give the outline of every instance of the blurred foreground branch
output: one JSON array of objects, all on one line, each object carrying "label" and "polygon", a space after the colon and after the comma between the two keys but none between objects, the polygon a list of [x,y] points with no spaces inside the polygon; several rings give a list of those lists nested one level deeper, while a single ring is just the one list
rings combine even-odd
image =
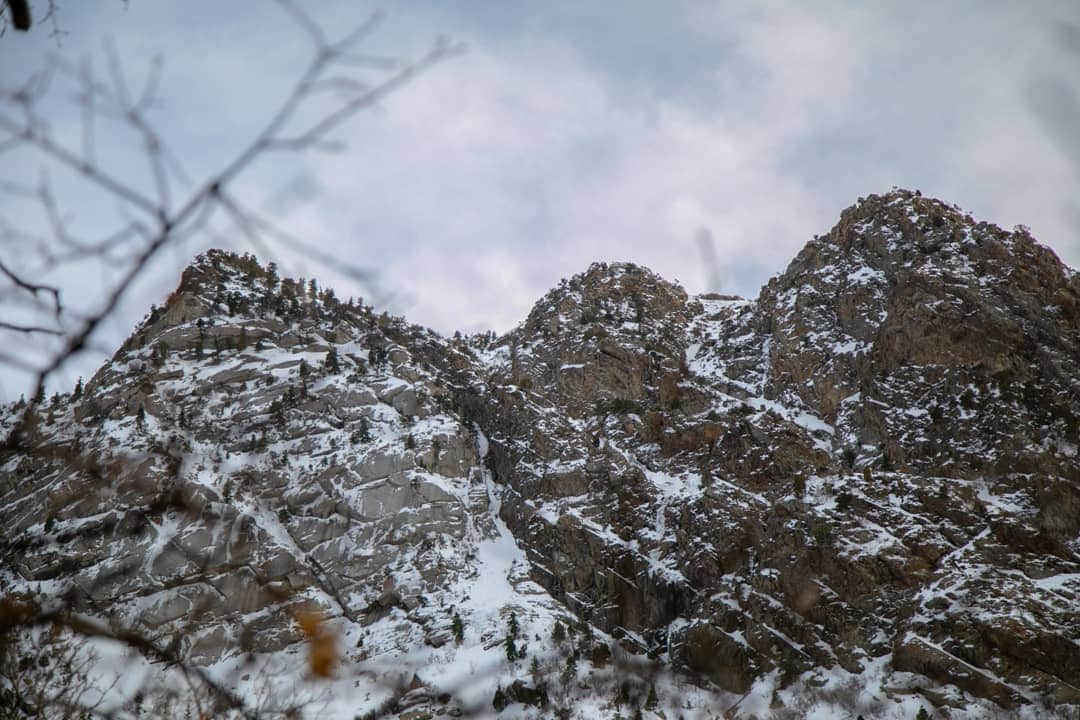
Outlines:
[{"label": "blurred foreground branch", "polygon": [[[461,48],[440,38],[415,61],[366,56],[359,48],[383,20],[376,13],[338,39],[332,39],[314,19],[288,0],[277,2],[311,45],[311,59],[281,104],[244,148],[209,175],[192,182],[178,157],[150,119],[158,105],[162,60],[152,60],[143,87],[136,87],[113,45],[105,44],[106,74],[97,78],[88,60],[76,66],[57,57],[16,87],[0,88],[0,154],[30,151],[44,165],[38,178],[0,178],[0,193],[14,199],[21,211],[17,221],[0,218],[0,343],[13,350],[0,351],[0,363],[33,372],[35,388],[0,450],[7,460],[20,454],[37,462],[57,462],[69,472],[109,488],[126,468],[105,466],[105,458],[89,457],[77,447],[36,447],[34,425],[45,402],[45,384],[67,361],[90,348],[95,336],[161,252],[201,233],[212,234],[216,217],[232,225],[259,250],[273,246],[298,250],[355,278],[369,278],[368,271],[326,256],[249,210],[233,189],[236,180],[266,155],[336,148],[331,138],[353,115],[372,107]],[[294,717],[297,708],[256,707],[208,671],[185,662],[176,643],[164,643],[128,628],[74,611],[78,600],[109,616],[108,599],[92,599],[93,587],[73,587],[36,598],[9,596],[0,599],[0,717],[75,717],[129,715],[101,704],[109,688],[96,688],[86,674],[93,660],[77,648],[101,639],[137,653],[147,663],[178,672],[190,688],[197,717]],[[64,209],[51,173],[99,193],[113,202],[119,220],[114,228],[96,237],[81,237]],[[99,305],[86,311],[64,297],[61,286],[43,279],[92,259],[115,271]],[[148,187],[110,167],[98,154],[98,133],[106,122],[135,140],[152,178]],[[49,97],[70,92],[79,114],[75,139],[62,136],[45,107]],[[133,514],[136,531],[162,511],[193,512],[169,490]],[[0,21],[23,31],[31,22],[24,0],[7,0]],[[22,551],[15,540],[4,538],[2,569],[19,576]],[[43,660],[43,638],[67,638],[55,661]],[[66,683],[41,677],[49,662],[59,663]],[[43,361],[37,363],[27,350],[35,339],[48,348]],[[39,210],[43,229],[27,226],[23,209]],[[85,529],[102,537],[117,530],[102,521]],[[314,101],[329,87],[336,91],[329,106]],[[186,560],[206,568],[207,558],[187,554]],[[357,77],[360,70],[378,73],[375,82]],[[255,582],[266,591],[270,584],[258,577]],[[122,566],[117,572],[133,573],[136,569]]]},{"label": "blurred foreground branch", "polygon": [[[0,274],[7,282],[0,290],[0,308],[9,305],[38,318],[47,314],[52,323],[7,321],[0,329],[0,341],[4,332],[55,337],[62,341],[36,372],[35,397],[52,374],[85,348],[105,319],[115,311],[129,289],[164,248],[203,231],[220,210],[251,242],[298,246],[298,241],[242,207],[228,187],[265,154],[329,148],[331,134],[357,113],[374,105],[461,48],[440,38],[420,58],[407,62],[364,55],[357,48],[379,25],[382,15],[375,14],[338,40],[331,40],[313,19],[287,0],[278,3],[309,39],[313,53],[310,62],[278,109],[244,149],[175,202],[177,185],[189,184],[180,162],[148,118],[148,111],[156,105],[161,58],[153,60],[144,89],[135,96],[124,68],[111,44],[106,45],[108,80],[95,79],[87,63],[78,68],[58,59],[17,87],[0,90],[0,153],[28,146],[55,167],[112,198],[125,219],[117,228],[100,238],[78,238],[58,205],[48,173],[43,172],[37,186],[0,181],[0,193],[19,196],[24,203],[37,205],[48,220],[49,234],[42,237],[7,222],[0,223],[0,248],[35,247],[37,259],[32,270],[1,264]],[[59,289],[39,284],[32,279],[89,256],[105,258],[120,265],[119,278],[109,289],[101,306],[89,313],[78,313],[62,301]],[[96,157],[95,128],[100,117],[118,122],[137,138],[153,179],[152,192],[111,171]],[[40,108],[57,79],[74,84],[81,113],[81,142],[77,147],[60,140]],[[340,90],[344,81],[348,91],[313,120],[300,116],[327,82]],[[382,76],[372,85],[353,77],[356,68],[376,69]],[[369,277],[363,268],[345,267],[345,272],[356,278]]]}]

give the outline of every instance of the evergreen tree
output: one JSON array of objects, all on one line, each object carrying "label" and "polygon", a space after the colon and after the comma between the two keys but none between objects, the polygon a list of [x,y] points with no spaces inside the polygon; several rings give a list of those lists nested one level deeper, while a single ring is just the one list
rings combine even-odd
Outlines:
[{"label": "evergreen tree", "polygon": [[459,614],[456,611],[453,616],[452,625],[452,630],[456,644],[460,645],[463,641],[464,635],[464,624]]},{"label": "evergreen tree", "polygon": [[340,371],[340,367],[337,352],[335,347],[331,346],[327,353],[325,361],[325,366],[328,371],[333,373],[337,373]]},{"label": "evergreen tree", "polygon": [[357,428],[353,433],[351,437],[352,444],[358,444],[362,442],[370,442],[372,438],[368,422],[365,417],[361,417]]},{"label": "evergreen tree", "polygon": [[507,635],[505,642],[505,651],[508,661],[512,663],[517,660],[519,656],[514,636]]},{"label": "evergreen tree", "polygon": [[565,666],[560,676],[560,680],[564,686],[568,685],[576,679],[577,675],[577,655],[572,653],[567,657]]},{"label": "evergreen tree", "polygon": [[591,651],[594,638],[593,630],[591,626],[588,622],[582,621],[579,628],[581,636],[578,647],[580,652],[587,653]]},{"label": "evergreen tree", "polygon": [[136,423],[139,428],[144,428],[146,419],[146,414],[143,406],[140,404],[137,411],[136,416]]},{"label": "evergreen tree", "polygon": [[557,645],[561,645],[566,639],[566,630],[564,625],[559,621],[557,621],[554,626],[551,637],[553,642]]},{"label": "evergreen tree", "polygon": [[656,686],[651,684],[648,695],[646,700],[645,707],[648,710],[654,710],[658,704],[658,699],[655,687]]},{"label": "evergreen tree", "polygon": [[511,612],[508,621],[508,632],[505,644],[507,657],[512,662],[524,656],[524,652],[518,650],[516,643],[520,630],[515,612]]},{"label": "evergreen tree", "polygon": [[76,400],[80,399],[83,393],[83,380],[81,376],[78,379],[75,387],[72,394],[72,399]]}]

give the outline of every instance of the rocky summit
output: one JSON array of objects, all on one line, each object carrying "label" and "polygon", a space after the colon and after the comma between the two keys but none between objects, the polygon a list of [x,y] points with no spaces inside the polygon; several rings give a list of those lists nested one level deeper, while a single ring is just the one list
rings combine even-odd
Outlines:
[{"label": "rocky summit", "polygon": [[[213,250],[194,261],[164,305],[153,309],[109,362],[71,393],[2,410],[6,448],[0,456],[1,589],[8,605],[76,618],[94,631],[95,673],[139,674],[101,694],[99,710],[124,714],[137,701],[165,713],[175,668],[196,669],[251,711],[271,715],[288,701],[309,716],[425,718],[471,714],[530,717],[1080,718],[1080,277],[1021,227],[1008,232],[940,201],[900,190],[859,200],[751,300],[709,294],[695,297],[641,266],[601,262],[552,288],[508,334],[445,337],[259,264],[254,258]],[[106,637],[139,637],[135,656],[112,647]]]}]

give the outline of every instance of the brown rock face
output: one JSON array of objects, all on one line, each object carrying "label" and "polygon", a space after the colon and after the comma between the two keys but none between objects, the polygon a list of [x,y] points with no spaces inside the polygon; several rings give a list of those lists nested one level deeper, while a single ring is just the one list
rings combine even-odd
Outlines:
[{"label": "brown rock face", "polygon": [[682,637],[682,660],[688,668],[712,679],[722,687],[732,692],[743,693],[748,692],[756,674],[756,664],[741,637],[735,637],[707,623],[692,626]]},{"label": "brown rock face", "polygon": [[[495,475],[515,491],[502,512],[532,550],[536,580],[603,629],[638,632],[653,649],[737,692],[774,668],[791,678],[835,663],[854,672],[895,649],[900,665],[1002,704],[1022,702],[1021,685],[1069,698],[1078,684],[1070,663],[1080,625],[1063,598],[1077,598],[1078,529],[1069,512],[1080,496],[1080,463],[1075,442],[1080,405],[1079,279],[1023,230],[1010,233],[974,220],[940,202],[901,191],[860,201],[830,233],[810,243],[755,302],[708,296],[691,301],[642,270],[620,265],[594,266],[543,298],[523,325],[500,341],[479,423],[491,439]],[[1002,629],[960,635],[965,623]],[[894,644],[908,632],[932,645]],[[1044,662],[1047,651],[1063,659],[1054,670]],[[1008,688],[982,681],[981,673],[1000,679]],[[651,332],[657,325],[676,330],[668,336]]]},{"label": "brown rock face", "polygon": [[1075,436],[1078,393],[1075,370],[1080,352],[1080,278],[1022,229],[1011,233],[985,223],[977,223],[946,204],[902,191],[871,197],[846,210],[830,233],[808,244],[783,275],[772,280],[761,294],[759,326],[770,339],[770,375],[765,394],[783,401],[797,401],[837,428],[861,461],[879,460],[885,454],[892,465],[940,474],[969,476],[1038,469],[1062,475],[1076,466],[1069,457],[1047,451],[1041,442],[1045,436]]}]

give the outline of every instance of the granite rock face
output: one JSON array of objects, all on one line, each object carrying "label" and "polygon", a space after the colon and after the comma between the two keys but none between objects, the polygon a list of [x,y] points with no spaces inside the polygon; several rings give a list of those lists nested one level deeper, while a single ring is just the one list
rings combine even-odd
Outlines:
[{"label": "granite rock face", "polygon": [[[829,671],[879,679],[896,694],[918,692],[941,707],[971,702],[999,708],[1066,708],[1080,701],[1080,277],[1021,228],[1011,232],[974,220],[953,206],[903,190],[859,200],[751,300],[711,295],[696,297],[634,264],[596,264],[550,291],[507,335],[445,338],[301,282],[283,281],[251,259],[213,251],[191,266],[164,307],[156,308],[78,397],[40,408],[21,443],[0,458],[6,582],[70,592],[80,610],[166,638],[176,633],[188,658],[206,665],[237,651],[283,651],[304,640],[291,617],[313,602],[350,627],[387,626],[395,648],[447,644],[449,596],[484,574],[482,544],[511,538],[525,559],[513,578],[522,606],[541,601],[585,622],[615,644],[734,693],[747,693],[765,677],[782,687],[813,687]],[[6,426],[22,411],[9,407]]]}]

